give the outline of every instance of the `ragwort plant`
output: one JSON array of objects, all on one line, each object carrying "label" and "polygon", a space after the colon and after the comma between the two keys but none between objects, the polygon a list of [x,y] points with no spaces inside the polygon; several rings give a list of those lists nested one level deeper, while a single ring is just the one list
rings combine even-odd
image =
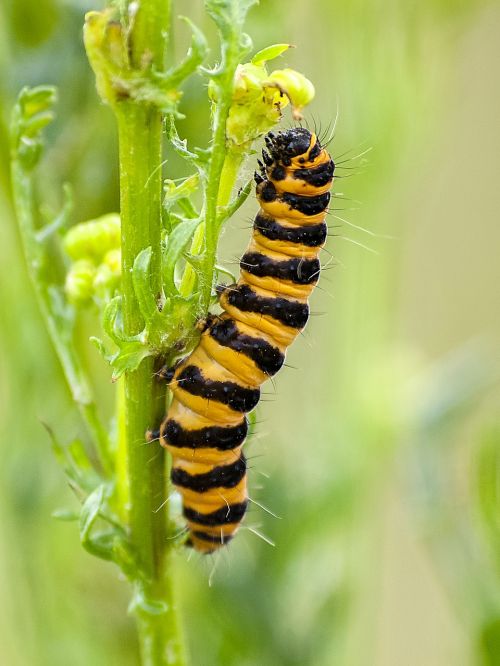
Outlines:
[{"label": "ragwort plant", "polygon": [[[48,425],[54,451],[82,507],[79,515],[63,510],[58,517],[79,520],[81,541],[87,552],[116,564],[134,587],[131,609],[136,615],[143,664],[183,664],[184,657],[171,574],[171,554],[182,542],[175,516],[169,511],[168,462],[158,441],[147,442],[147,430],[158,425],[167,409],[167,387],[156,378],[157,370],[194,346],[199,335],[196,326],[215,301],[214,286],[224,270],[216,264],[218,238],[225,223],[236,212],[251,191],[251,182],[233,194],[241,165],[252,150],[253,141],[281,120],[283,108],[290,104],[296,117],[314,95],[314,87],[303,75],[288,68],[269,72],[266,63],[282,54],[289,45],[276,44],[247,59],[252,41],[243,31],[246,14],[256,0],[205,0],[206,11],[217,26],[220,42],[219,63],[210,68],[204,65],[208,50],[204,35],[185,17],[193,36],[187,55],[179,64],[165,67],[170,25],[169,0],[150,0],[146,2],[116,2],[102,12],[90,12],[85,20],[84,41],[101,99],[110,106],[116,118],[119,139],[120,213],[106,212],[100,218],[70,226],[73,202],[67,189],[61,213],[42,223],[36,195],[36,171],[43,153],[43,129],[53,120],[56,89],[46,86],[23,90],[13,111],[11,131],[12,179],[15,203],[27,263],[42,313],[75,401],[86,425],[90,443],[76,441],[63,446]],[[74,333],[83,309],[97,311],[103,331],[91,339],[111,366],[117,392],[117,413],[110,428],[101,421],[86,365],[77,350]],[[211,110],[211,134],[205,148],[190,147],[177,133],[176,121],[190,111],[181,107],[181,84],[196,71],[205,78]],[[183,180],[163,179],[164,136],[193,172]],[[54,262],[53,247],[58,245],[58,258]]]}]

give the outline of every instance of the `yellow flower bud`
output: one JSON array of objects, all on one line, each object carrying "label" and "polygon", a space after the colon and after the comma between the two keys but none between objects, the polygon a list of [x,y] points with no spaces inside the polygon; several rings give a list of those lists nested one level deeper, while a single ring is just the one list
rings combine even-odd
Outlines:
[{"label": "yellow flower bud", "polygon": [[115,291],[120,285],[120,274],[115,273],[107,264],[101,264],[97,269],[93,283],[93,287],[96,297],[106,300],[114,295]]},{"label": "yellow flower bud", "polygon": [[267,82],[268,85],[275,86],[284,94],[288,97],[293,107],[294,113],[294,117],[300,119],[303,107],[310,103],[314,97],[315,91],[313,84],[301,73],[289,68],[281,70],[277,70],[271,73]]},{"label": "yellow flower bud", "polygon": [[110,268],[111,272],[115,275],[121,275],[121,249],[119,248],[108,251],[104,257],[103,263]]},{"label": "yellow flower bud", "polygon": [[255,99],[262,95],[262,83],[268,75],[263,65],[258,66],[251,63],[246,63],[237,67],[235,74],[233,93],[233,103],[247,102],[250,100]]},{"label": "yellow flower bud", "polygon": [[113,213],[101,217],[97,219],[77,224],[68,231],[64,238],[63,245],[66,252],[72,259],[76,260],[85,258],[94,260],[96,264],[100,264],[104,257],[109,250],[120,248],[120,218],[118,214]]},{"label": "yellow flower bud", "polygon": [[[234,146],[245,149],[259,136],[270,130],[282,117],[282,109],[291,102],[294,110],[294,117],[299,118],[301,109],[313,99],[314,93],[313,84],[302,74],[291,69],[276,70],[269,75],[266,68],[266,62],[280,54],[289,47],[285,44],[277,44],[260,51],[250,62],[239,65],[235,73],[232,102],[229,112],[226,128],[227,139]],[[209,88],[209,97],[216,102],[217,90],[215,85]]]},{"label": "yellow flower bud", "polygon": [[76,305],[83,306],[88,305],[92,300],[94,293],[93,285],[96,274],[96,268],[92,261],[86,259],[82,259],[75,262],[71,267],[66,277],[65,286],[65,291],[69,301]]}]

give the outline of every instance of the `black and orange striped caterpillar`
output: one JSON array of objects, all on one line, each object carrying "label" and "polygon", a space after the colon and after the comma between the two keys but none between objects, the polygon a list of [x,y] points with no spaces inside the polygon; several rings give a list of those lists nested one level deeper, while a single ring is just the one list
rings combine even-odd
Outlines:
[{"label": "black and orange striped caterpillar", "polygon": [[255,408],[260,398],[260,385],[279,370],[284,363],[286,349],[305,326],[309,315],[308,298],[319,278],[320,266],[318,255],[327,237],[326,217],[335,164],[315,134],[304,128],[294,128],[278,133],[268,133],[259,174],[255,173],[256,193],[260,208],[254,222],[252,239],[240,263],[241,272],[238,282],[218,289],[222,315],[208,315],[198,347],[166,374],[174,397],[160,431],[160,443],[167,448],[173,459],[171,480],[183,498],[183,512],[189,532],[187,543],[200,552],[210,553],[232,539],[246,511],[248,502],[246,461],[242,448],[248,429],[246,414]]}]

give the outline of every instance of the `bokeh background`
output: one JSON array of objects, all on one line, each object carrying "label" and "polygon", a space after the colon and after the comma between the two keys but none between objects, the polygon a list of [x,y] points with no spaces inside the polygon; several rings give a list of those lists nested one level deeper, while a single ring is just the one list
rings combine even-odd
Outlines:
[{"label": "bokeh background", "polygon": [[[256,434],[250,444],[252,497],[280,518],[253,504],[247,523],[277,544],[274,548],[247,529],[216,562],[179,555],[175,564],[192,664],[207,666],[441,666],[500,665],[499,380],[500,293],[498,156],[500,152],[500,3],[483,0],[348,0],[261,0],[247,24],[256,49],[280,41],[296,45],[281,61],[312,77],[318,94],[306,118],[326,128],[339,115],[331,150],[339,163],[336,201],[321,287],[313,297],[314,316],[305,335],[289,353],[289,367],[266,389]],[[55,83],[61,99],[40,187],[46,205],[58,206],[61,182],[70,182],[75,192],[75,223],[118,208],[116,136],[111,112],[98,101],[80,37],[84,12],[101,6],[86,0],[3,0],[0,9],[0,374],[0,663],[10,666],[131,665],[139,663],[133,621],[126,613],[129,591],[113,566],[93,559],[80,548],[76,526],[51,519],[51,513],[74,502],[51,452],[42,421],[51,425],[65,442],[83,430],[38,313],[21,254],[9,187],[7,125],[15,95],[24,84]],[[181,134],[204,146],[208,135],[208,108],[203,80],[193,78],[185,90]],[[87,341],[96,324],[90,316],[81,321],[81,348],[92,368],[104,415],[110,416],[114,395],[107,369]],[[229,267],[245,246],[255,201],[250,201],[225,230],[220,257]],[[188,15],[215,37],[200,2],[175,2],[175,12]],[[188,36],[176,21],[172,56],[182,54]],[[167,177],[182,176],[184,167],[173,159],[166,164]]]}]

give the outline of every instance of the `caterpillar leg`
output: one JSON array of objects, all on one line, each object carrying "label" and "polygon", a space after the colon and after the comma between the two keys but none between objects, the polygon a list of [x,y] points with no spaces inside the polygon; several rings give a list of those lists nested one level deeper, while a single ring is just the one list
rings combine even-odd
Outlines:
[{"label": "caterpillar leg", "polygon": [[159,371],[155,374],[160,381],[164,381],[168,384],[171,383],[176,370],[179,365],[185,359],[183,358],[178,360],[172,365],[167,364],[161,367]]},{"label": "caterpillar leg", "polygon": [[160,440],[161,433],[160,428],[156,428],[158,429],[148,429],[145,434],[146,441],[149,443]]}]

